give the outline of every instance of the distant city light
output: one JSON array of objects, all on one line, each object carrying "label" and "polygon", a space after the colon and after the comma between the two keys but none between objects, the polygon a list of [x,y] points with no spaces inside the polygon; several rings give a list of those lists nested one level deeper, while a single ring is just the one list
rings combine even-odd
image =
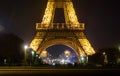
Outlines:
[{"label": "distant city light", "polygon": [[38,55],[35,56],[38,57]]},{"label": "distant city light", "polygon": [[69,50],[65,50],[64,54],[66,55],[70,55],[70,51]]},{"label": "distant city light", "polygon": [[55,63],[52,63],[53,66],[55,66]]},{"label": "distant city light", "polygon": [[74,65],[74,63],[78,61],[78,58],[75,52],[74,51],[74,50],[67,46],[63,45],[54,45],[50,47],[49,47],[41,52],[40,54],[40,58],[41,57],[43,62],[50,65],[57,65],[57,64],[61,65],[65,65],[70,64]]}]

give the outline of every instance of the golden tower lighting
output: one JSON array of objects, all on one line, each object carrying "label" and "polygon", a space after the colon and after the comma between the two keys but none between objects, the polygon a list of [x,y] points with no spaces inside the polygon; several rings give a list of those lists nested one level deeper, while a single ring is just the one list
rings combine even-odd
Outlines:
[{"label": "golden tower lighting", "polygon": [[[62,44],[68,46],[73,49],[78,57],[91,55],[95,54],[95,51],[89,41],[84,33],[85,27],[84,28],[85,24],[84,23],[80,23],[78,20],[75,10],[73,5],[72,0],[48,0],[46,8],[43,16],[42,21],[41,23],[36,23],[36,32],[37,30],[36,34],[30,44],[30,47],[38,54],[42,55],[43,52],[42,51],[46,50],[46,48],[50,47],[50,46],[58,44]],[[62,8],[64,12],[65,19],[65,23],[53,23],[54,19],[55,10],[58,8]]]}]

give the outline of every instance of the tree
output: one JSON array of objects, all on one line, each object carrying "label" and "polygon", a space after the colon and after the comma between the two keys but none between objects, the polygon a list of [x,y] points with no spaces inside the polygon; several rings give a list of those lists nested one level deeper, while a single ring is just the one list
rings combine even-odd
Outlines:
[{"label": "tree", "polygon": [[[23,45],[23,40],[21,39],[17,36],[13,34],[4,34],[0,35],[0,54],[1,58],[6,58],[7,62],[7,63],[11,64],[15,63],[13,64],[20,63],[23,58],[23,54],[22,50],[21,52],[22,48],[21,46]],[[1,62],[3,62],[2,60]]]}]

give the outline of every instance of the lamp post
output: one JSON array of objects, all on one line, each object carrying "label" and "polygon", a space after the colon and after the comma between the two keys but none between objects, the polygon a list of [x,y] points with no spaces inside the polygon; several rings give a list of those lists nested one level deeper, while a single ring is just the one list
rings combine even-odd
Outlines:
[{"label": "lamp post", "polygon": [[26,53],[28,46],[26,44],[24,47],[24,62],[26,66]]},{"label": "lamp post", "polygon": [[88,63],[88,54],[86,57],[86,63]]},{"label": "lamp post", "polygon": [[108,62],[107,58],[107,54],[104,52],[103,51],[104,60],[104,64],[107,64]]},{"label": "lamp post", "polygon": [[35,53],[34,51],[31,51],[32,55],[32,61],[34,61],[34,57]]}]

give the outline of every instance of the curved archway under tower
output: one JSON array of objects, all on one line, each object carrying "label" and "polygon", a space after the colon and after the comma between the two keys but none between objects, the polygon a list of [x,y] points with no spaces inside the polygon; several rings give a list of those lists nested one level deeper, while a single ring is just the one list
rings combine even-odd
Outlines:
[{"label": "curved archway under tower", "polygon": [[69,47],[73,49],[78,57],[82,56],[86,56],[85,52],[83,50],[77,43],[77,42],[72,41],[74,40],[69,39],[65,39],[59,38],[61,39],[50,39],[44,42],[45,43],[41,45],[43,46],[40,46],[38,50],[36,52],[39,54],[41,54],[42,51],[46,50],[46,48],[50,47],[50,46],[59,44],[68,46]]},{"label": "curved archway under tower", "polygon": [[[47,48],[46,49],[47,53],[47,57],[49,57],[50,60],[51,58],[52,64],[54,63],[59,64],[70,64],[68,63],[74,64],[74,62],[78,62],[79,61],[79,57],[78,57],[73,49],[65,45],[60,44],[57,44],[50,46]],[[48,58],[46,58],[46,59],[47,59]]]},{"label": "curved archway under tower", "polygon": [[[83,61],[85,62],[83,59],[83,57],[86,57],[86,55],[80,55],[84,53],[85,52],[81,49],[83,48],[81,48],[77,45],[78,44],[73,41],[68,39],[51,39],[49,40],[44,42],[44,44],[38,49],[37,54],[41,55],[39,56],[44,56],[42,55],[43,51],[45,52],[49,50],[51,46],[52,47],[57,46],[60,48],[55,48],[52,50],[56,50],[56,53],[54,53],[55,55],[59,56],[59,54],[57,54],[57,52],[59,52],[67,50],[72,51],[72,53],[74,53],[77,58],[77,60],[80,64],[82,60]],[[50,51],[46,54],[48,54],[51,55],[49,53]],[[45,55],[44,58],[48,56],[46,55]],[[58,57],[53,57],[55,59]],[[58,50],[62,49],[61,50],[61,51]],[[64,49],[67,48],[69,49]],[[62,46],[63,46],[63,47],[62,48]],[[52,52],[52,51],[51,50],[51,52]],[[81,59],[81,57],[82,57],[82,58]]]}]

